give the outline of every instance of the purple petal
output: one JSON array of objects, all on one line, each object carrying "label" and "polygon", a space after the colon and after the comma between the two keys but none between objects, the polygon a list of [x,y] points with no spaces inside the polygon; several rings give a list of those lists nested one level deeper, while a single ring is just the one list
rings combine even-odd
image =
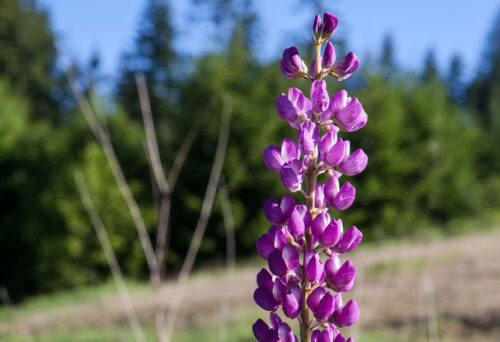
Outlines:
[{"label": "purple petal", "polygon": [[286,221],[287,217],[283,214],[282,208],[280,206],[274,198],[269,198],[264,204],[264,213],[268,221],[274,224],[279,226],[283,225]]},{"label": "purple petal", "polygon": [[274,172],[278,172],[282,169],[281,168],[285,162],[282,157],[280,151],[278,147],[274,145],[269,145],[263,152],[263,157],[264,163],[268,169]]},{"label": "purple petal", "polygon": [[306,302],[309,308],[314,311],[315,309],[319,304],[321,300],[327,292],[323,287],[317,287],[316,289],[312,291],[310,295],[307,298]]},{"label": "purple petal", "polygon": [[255,338],[260,342],[264,342],[265,338],[270,330],[269,326],[261,319],[259,319],[253,324],[252,328]]},{"label": "purple petal", "polygon": [[322,235],[324,230],[330,222],[330,215],[326,212],[322,212],[316,216],[312,221],[311,226],[311,230],[313,234],[318,240],[320,239]]},{"label": "purple petal", "polygon": [[298,172],[302,172],[302,164],[296,159],[291,162],[293,163],[285,164],[281,169],[280,174],[280,178],[282,183],[284,187],[293,192],[299,191],[302,187],[303,176]]},{"label": "purple petal", "polygon": [[343,236],[337,245],[336,248],[338,250],[342,253],[347,253],[352,251],[358,246],[361,241],[363,236],[361,231],[358,230],[356,226],[351,226],[343,235]]},{"label": "purple petal", "polygon": [[316,14],[313,24],[313,32],[315,37],[318,38],[321,34],[322,27],[322,23],[321,18],[319,14]]},{"label": "purple petal", "polygon": [[301,310],[301,306],[299,302],[295,296],[291,293],[290,293],[285,296],[283,303],[283,311],[287,317],[291,318],[295,318],[296,317],[300,314]]},{"label": "purple petal", "polygon": [[278,314],[274,313],[271,313],[270,316],[270,325],[273,330],[277,331],[279,327],[282,322],[282,321]]},{"label": "purple petal", "polygon": [[316,318],[320,320],[324,320],[333,313],[334,309],[334,299],[333,295],[329,292],[327,291],[321,300],[318,304],[313,311],[314,314]]},{"label": "purple petal", "polygon": [[347,158],[347,160],[339,164],[339,168],[345,175],[352,176],[361,173],[365,168],[369,159],[362,149],[358,149],[352,154]]},{"label": "purple petal", "polygon": [[353,98],[347,105],[347,106],[338,113],[334,117],[336,121],[339,125],[342,130],[349,132],[353,132],[358,130],[365,126],[368,118],[366,113],[357,98]]},{"label": "purple petal", "polygon": [[345,292],[351,290],[354,285],[356,273],[356,269],[348,259],[329,280],[334,285],[337,292]]},{"label": "purple petal", "polygon": [[331,247],[335,246],[338,242],[340,237],[341,231],[341,230],[337,222],[337,221],[334,220],[330,222],[330,223],[325,229],[322,234],[320,239],[322,244],[326,247]]},{"label": "purple petal", "polygon": [[271,252],[273,251],[275,247],[273,242],[269,236],[267,235],[269,234],[264,234],[259,238],[257,239],[256,246],[258,252],[260,256],[266,260]]},{"label": "purple petal", "polygon": [[[281,148],[281,156],[284,161],[284,162],[288,163],[295,159],[299,159],[300,157],[300,152],[298,147],[296,143],[293,141],[289,139],[285,138],[282,143]],[[281,167],[283,164],[280,167],[281,170]]]},{"label": "purple petal", "polygon": [[337,26],[338,20],[336,16],[327,12],[324,12],[323,18],[322,37],[324,39],[329,39],[333,34]]},{"label": "purple petal", "polygon": [[293,104],[285,95],[286,94],[281,94],[276,101],[276,108],[279,115],[282,119],[289,122],[294,120],[297,119],[298,115],[296,110]]},{"label": "purple petal", "polygon": [[346,107],[348,99],[348,95],[346,91],[344,90],[340,90],[333,95],[331,100],[330,103],[329,110],[334,117],[342,110]]},{"label": "purple petal", "polygon": [[271,274],[264,268],[262,268],[260,272],[257,275],[257,283],[258,287],[262,287],[266,289],[270,292],[272,291],[273,287],[273,280]]},{"label": "purple petal", "polygon": [[286,264],[289,271],[290,270],[294,269],[298,264],[299,266],[300,258],[299,260],[300,256],[299,253],[295,247],[289,244],[286,244],[283,248],[282,254],[282,258]]},{"label": "purple petal", "polygon": [[336,211],[344,210],[350,207],[354,200],[355,196],[355,188],[349,182],[345,182],[331,204],[334,208]]},{"label": "purple petal", "polygon": [[327,153],[324,159],[326,163],[332,166],[334,166],[342,162],[343,159],[345,154],[345,143],[340,137],[335,144]]},{"label": "purple petal", "polygon": [[262,287],[260,287],[255,290],[254,295],[253,297],[255,302],[263,309],[267,311],[271,311],[275,310],[279,307],[279,303],[276,302],[273,297],[271,292],[270,292],[266,289]]},{"label": "purple petal", "polygon": [[311,96],[313,108],[313,111],[317,113],[321,113],[325,111],[329,106],[329,97],[326,88],[326,82],[323,80],[316,80],[312,83],[311,90]]},{"label": "purple petal", "polygon": [[317,126],[312,122],[308,121],[309,122],[302,122],[299,127],[298,134],[298,138],[300,148],[303,154],[310,154],[314,151],[315,147],[318,142],[319,138],[319,130]]},{"label": "purple petal", "polygon": [[323,55],[322,62],[323,67],[326,68],[331,68],[335,62],[336,56],[334,47],[332,43],[331,42],[327,42]]},{"label": "purple petal", "polygon": [[290,217],[288,226],[295,238],[302,237],[310,226],[312,218],[306,206],[304,205],[296,205]]},{"label": "purple petal", "polygon": [[293,332],[289,326],[285,323],[281,323],[279,326],[278,331],[279,341],[282,342],[297,342],[297,339],[293,333]]},{"label": "purple petal", "polygon": [[349,326],[357,322],[359,318],[360,314],[360,309],[358,305],[355,300],[351,300],[347,302],[347,303],[339,314],[337,311],[334,315],[333,319],[336,325],[340,327],[344,327]]},{"label": "purple petal", "polygon": [[324,267],[317,252],[313,250],[306,250],[306,259],[307,260],[305,267],[305,273],[308,280],[314,284],[318,282],[322,278]]},{"label": "purple petal", "polygon": [[268,265],[271,272],[276,275],[281,276],[287,274],[289,269],[288,268],[282,256],[282,253],[277,249],[276,249],[268,255]]},{"label": "purple petal", "polygon": [[307,73],[307,67],[300,57],[297,47],[293,46],[284,50],[282,59],[280,64],[282,73],[288,78],[295,79],[302,77],[303,73]]},{"label": "purple petal", "polygon": [[324,195],[327,201],[327,202],[332,203],[335,198],[335,197],[339,192],[339,184],[338,179],[337,177],[333,177],[329,179],[325,185],[324,190]]},{"label": "purple petal", "polygon": [[288,220],[289,217],[295,206],[295,202],[292,196],[288,194],[285,194],[282,199],[280,206],[281,209],[286,219]]},{"label": "purple petal", "polygon": [[322,157],[323,161],[325,157],[330,149],[334,146],[337,141],[337,135],[335,131],[332,131],[327,133],[322,136],[319,142],[319,150]]},{"label": "purple petal", "polygon": [[274,299],[278,302],[280,303],[283,302],[285,296],[287,291],[287,288],[285,284],[279,279],[277,279],[274,283],[272,290],[272,294]]},{"label": "purple petal", "polygon": [[326,200],[324,196],[324,184],[318,183],[316,184],[315,197],[315,206],[318,208],[322,208],[326,206]]},{"label": "purple petal", "polygon": [[360,64],[359,59],[353,52],[349,52],[344,58],[344,59],[339,62],[334,68],[339,77],[336,79],[340,81],[348,78],[356,71]]}]

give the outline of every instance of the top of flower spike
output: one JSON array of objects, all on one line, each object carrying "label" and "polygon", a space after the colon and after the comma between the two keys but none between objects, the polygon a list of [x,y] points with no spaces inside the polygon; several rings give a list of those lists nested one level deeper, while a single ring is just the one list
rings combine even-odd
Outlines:
[{"label": "top of flower spike", "polygon": [[338,21],[337,17],[330,13],[324,11],[323,22],[318,14],[317,14],[314,21],[313,26],[313,31],[314,33],[313,38],[315,44],[325,42],[332,36],[335,31],[336,27],[337,27]]}]

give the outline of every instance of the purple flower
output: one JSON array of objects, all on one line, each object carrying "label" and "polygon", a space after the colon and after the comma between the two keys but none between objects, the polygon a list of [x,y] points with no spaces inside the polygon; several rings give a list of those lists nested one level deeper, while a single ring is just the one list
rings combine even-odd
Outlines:
[{"label": "purple flower", "polygon": [[293,160],[300,158],[300,151],[297,144],[293,141],[289,139],[285,138],[282,143],[281,149],[274,145],[269,145],[263,152],[263,157],[266,167],[270,170],[274,172],[280,172],[284,164],[289,163]]},{"label": "purple flower", "polygon": [[287,194],[285,194],[280,204],[277,203],[276,199],[272,198],[268,199],[264,204],[264,212],[266,217],[270,223],[279,226],[285,225],[295,205],[295,202],[291,196]]},{"label": "purple flower", "polygon": [[335,50],[333,45],[331,42],[327,42],[323,55],[322,60],[322,66],[327,69],[331,68],[334,65],[336,57]]},{"label": "purple flower", "polygon": [[312,335],[311,336],[311,342],[333,342],[337,341],[337,337],[341,336],[340,332],[333,327],[329,327],[321,331],[317,330],[313,331]]},{"label": "purple flower", "polygon": [[339,128],[345,131],[350,132],[356,131],[365,126],[368,118],[360,102],[355,98],[351,98],[347,96],[347,93],[344,89],[334,94],[330,102],[329,111]]},{"label": "purple flower", "polygon": [[293,46],[284,50],[283,55],[281,62],[281,71],[287,78],[294,79],[302,78],[306,74],[308,70],[306,65],[300,56],[297,47]]},{"label": "purple flower", "polygon": [[334,296],[328,291],[322,287],[318,287],[309,295],[306,301],[308,306],[311,310],[316,318],[321,321],[327,319],[333,312],[335,308],[334,303],[335,303]]},{"label": "purple flower", "polygon": [[284,297],[283,302],[283,311],[288,318],[294,318],[298,316],[302,310],[302,291],[299,285],[293,284],[288,292]]},{"label": "purple flower", "polygon": [[271,252],[275,249],[279,249],[281,250],[287,241],[286,236],[287,234],[286,227],[278,227],[274,225],[270,227],[270,228],[267,234],[263,234],[258,240],[257,238],[256,247],[258,252],[260,256],[266,260]]},{"label": "purple flower", "polygon": [[298,134],[298,140],[300,149],[304,155],[312,154],[319,140],[319,130],[317,126],[312,122],[302,122],[299,127]]},{"label": "purple flower", "polygon": [[350,207],[354,200],[355,196],[355,188],[349,182],[345,182],[342,187],[338,189],[338,177],[332,177],[325,185],[324,191],[328,204],[337,211],[344,210]]},{"label": "purple flower", "polygon": [[271,313],[270,320],[271,326],[268,326],[262,319],[258,319],[254,324],[252,328],[255,338],[260,342],[297,342],[297,338],[293,333],[290,327],[284,322],[279,317],[276,313]]},{"label": "purple flower", "polygon": [[333,314],[332,318],[334,323],[339,327],[344,327],[349,326],[356,323],[359,318],[360,314],[360,309],[358,305],[355,300],[349,300],[344,307],[340,310],[336,310]]},{"label": "purple flower", "polygon": [[322,31],[321,38],[324,40],[328,40],[333,34],[337,26],[338,20],[336,16],[327,12],[324,12],[323,19]]},{"label": "purple flower", "polygon": [[280,306],[280,302],[277,301],[273,296],[273,286],[274,286],[272,277],[266,269],[262,269],[257,276],[257,283],[258,287],[255,291],[253,297],[255,302],[262,308],[267,311],[271,311],[275,310]]},{"label": "purple flower", "polygon": [[289,163],[285,164],[281,169],[280,174],[281,181],[283,185],[289,190],[293,192],[299,191],[301,189],[304,176],[302,163],[299,160],[295,159]]},{"label": "purple flower", "polygon": [[295,238],[302,237],[311,225],[312,218],[310,212],[305,205],[296,205],[293,210],[290,216],[288,226],[289,229]]},{"label": "purple flower", "polygon": [[313,31],[314,37],[316,40],[320,39],[322,30],[322,23],[321,18],[319,14],[316,14],[313,24]]},{"label": "purple flower", "polygon": [[334,66],[334,72],[337,74],[336,79],[340,81],[344,80],[350,77],[358,68],[360,63],[358,58],[353,52],[349,52],[345,57]]},{"label": "purple flower", "polygon": [[335,247],[336,250],[341,253],[347,253],[353,251],[360,243],[363,237],[362,232],[358,230],[356,226],[351,226],[343,235],[339,242]]},{"label": "purple flower", "polygon": [[361,173],[365,168],[369,159],[362,149],[357,149],[354,153],[349,155],[349,151],[350,145],[347,140],[344,145],[345,146],[344,157],[342,162],[338,166],[339,170],[346,175],[351,176]]},{"label": "purple flower", "polygon": [[356,272],[355,268],[348,259],[341,267],[340,265],[340,261],[338,256],[335,252],[325,263],[325,270],[326,276],[328,280],[329,285],[334,291],[339,292],[345,292],[351,290],[354,285]]},{"label": "purple flower", "polygon": [[[300,119],[306,120],[311,118],[312,114],[312,101],[305,97],[302,91],[297,88],[289,88],[288,93],[288,98],[293,104],[295,108]],[[289,123],[293,128],[297,128],[297,120]]]},{"label": "purple flower", "polygon": [[277,99],[276,102],[276,107],[279,117],[285,121],[290,122],[295,120],[298,118],[298,114],[296,109],[293,103],[287,98],[285,94],[282,93]]},{"label": "purple flower", "polygon": [[331,220],[327,212],[322,212],[315,217],[312,222],[311,226],[312,232],[316,239],[320,241],[326,247],[331,247],[335,246],[338,242],[342,231],[342,222],[340,219],[336,220]]},{"label": "purple flower", "polygon": [[318,208],[322,208],[326,206],[326,200],[324,196],[324,184],[318,183],[316,184],[315,195],[315,206]]},{"label": "purple flower", "polygon": [[283,276],[287,274],[299,265],[300,260],[299,257],[299,253],[296,248],[289,244],[286,244],[281,251],[278,249],[276,249],[268,255],[268,263],[270,271],[274,274],[278,276]]},{"label": "purple flower", "polygon": [[324,266],[321,262],[320,258],[318,254],[315,250],[305,250],[305,273],[306,277],[311,283],[315,284],[319,282],[324,276]]},{"label": "purple flower", "polygon": [[312,84],[311,91],[311,95],[313,110],[314,112],[319,114],[323,112],[328,109],[330,100],[326,88],[326,82],[323,80],[315,80]]}]

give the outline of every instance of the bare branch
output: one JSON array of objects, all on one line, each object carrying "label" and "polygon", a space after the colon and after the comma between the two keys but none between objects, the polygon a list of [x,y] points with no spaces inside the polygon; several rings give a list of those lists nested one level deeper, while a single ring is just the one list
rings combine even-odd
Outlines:
[{"label": "bare branch", "polygon": [[150,104],[148,91],[143,72],[136,72],[135,75],[136,83],[139,97],[142,116],[146,133],[147,143],[147,149],[156,182],[161,192],[165,194],[169,192],[169,186],[164,173],[159,152],[157,139]]},{"label": "bare branch", "polygon": [[[160,215],[159,219],[156,249],[156,254],[159,265],[161,279],[164,279],[166,267],[166,262],[168,255],[168,248],[171,231],[169,228],[171,208],[171,198],[178,179],[179,174],[183,167],[188,154],[198,135],[201,128],[206,122],[209,116],[211,108],[214,102],[212,98],[207,105],[200,119],[193,125],[191,127],[184,139],[180,148],[176,155],[173,165],[168,175],[168,183],[170,187],[170,191],[167,196],[163,196],[160,202]],[[160,227],[164,227],[164,229],[160,229]]]},{"label": "bare branch", "polygon": [[230,121],[232,110],[231,99],[224,97],[224,105],[218,142],[214,161],[209,179],[198,222],[196,227],[185,259],[182,267],[173,293],[171,305],[168,312],[166,329],[164,333],[167,341],[171,341],[179,308],[187,282],[191,273],[193,265],[197,255],[211,212],[226,152],[229,135]]},{"label": "bare branch", "polygon": [[[232,282],[233,274],[236,263],[236,247],[234,222],[229,195],[225,179],[222,175],[221,178],[218,191],[222,206],[226,236],[226,250],[227,269],[225,277],[223,277],[223,282],[222,286],[226,287],[231,286]],[[221,303],[220,312],[219,341],[226,342],[228,337],[227,332],[231,302],[227,299]]]},{"label": "bare branch", "polygon": [[79,106],[86,121],[102,148],[105,154],[117,184],[130,212],[138,233],[141,243],[151,274],[152,282],[155,287],[159,286],[159,272],[157,260],[150,240],[147,231],[140,209],[132,193],[124,175],[111,142],[111,140],[97,120],[88,101],[85,96],[81,87],[72,68],[68,67],[66,70],[66,76],[69,82],[70,86]]},{"label": "bare branch", "polygon": [[146,341],[144,332],[138,319],[136,311],[126,284],[123,277],[120,267],[107,234],[103,223],[98,214],[90,195],[82,171],[77,171],[74,176],[75,180],[81,199],[90,218],[97,235],[113,277],[115,283],[117,287],[119,294],[121,300],[127,315],[128,320],[136,340],[141,342]]}]

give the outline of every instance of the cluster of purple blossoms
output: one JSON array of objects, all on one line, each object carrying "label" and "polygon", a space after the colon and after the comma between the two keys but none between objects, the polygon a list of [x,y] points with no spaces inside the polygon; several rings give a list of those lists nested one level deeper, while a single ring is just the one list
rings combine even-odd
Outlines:
[{"label": "cluster of purple blossoms", "polygon": [[[365,170],[368,159],[362,148],[350,153],[350,142],[339,137],[339,132],[354,132],[364,127],[367,121],[367,115],[358,99],[349,97],[345,90],[337,91],[330,99],[323,78],[329,75],[340,81],[347,79],[359,67],[359,60],[352,51],[340,61],[336,61],[334,46],[329,41],[337,26],[337,18],[329,13],[324,13],[323,21],[318,14],[313,23],[313,41],[316,55],[309,72],[296,47],[285,49],[281,62],[281,70],[286,77],[294,79],[305,79],[312,82],[309,99],[298,88],[290,88],[287,95],[281,94],[275,103],[279,116],[297,131],[297,142],[285,138],[279,146],[271,145],[263,151],[264,163],[269,170],[279,173],[283,186],[292,192],[299,192],[304,195],[306,204],[297,204],[290,194],[285,194],[279,203],[275,198],[268,199],[264,205],[265,216],[272,225],[257,241],[257,250],[261,257],[267,260],[269,271],[264,268],[257,274],[257,288],[254,293],[254,300],[263,309],[271,312],[269,325],[260,318],[253,326],[254,335],[259,342],[294,342],[298,340],[288,324],[282,321],[276,312],[281,308],[285,316],[292,319],[297,318],[300,324],[301,342],[346,342],[338,329],[354,324],[359,318],[360,308],[354,299],[343,304],[342,293],[353,289],[357,270],[349,260],[341,262],[341,255],[353,251],[362,240],[362,233],[354,225],[344,231],[342,221],[330,215],[329,210],[336,212],[349,208],[355,199],[355,188],[348,182],[339,183],[341,176],[353,176]],[[328,178],[325,183],[316,182],[322,173]],[[322,54],[322,44],[326,44]],[[347,342],[355,342],[350,337]]]}]

